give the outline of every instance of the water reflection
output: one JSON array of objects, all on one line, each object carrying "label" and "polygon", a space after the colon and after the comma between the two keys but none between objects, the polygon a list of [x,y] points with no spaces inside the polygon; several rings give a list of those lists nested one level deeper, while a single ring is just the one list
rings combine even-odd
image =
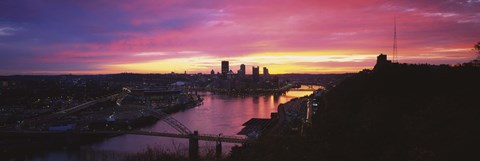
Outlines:
[{"label": "water reflection", "polygon": [[[252,118],[270,118],[270,114],[277,111],[277,107],[280,103],[284,103],[293,98],[299,97],[311,94],[311,91],[292,91],[282,96],[269,96],[247,97],[232,97],[221,95],[216,95],[209,93],[202,93],[204,100],[204,104],[195,108],[173,114],[172,116],[192,130],[197,130],[201,133],[217,134],[222,133],[225,135],[234,135],[242,129],[242,124]],[[172,144],[179,144],[184,146],[185,148],[188,144],[187,140],[181,139],[166,138],[142,136],[125,135],[113,138],[94,146],[99,149],[132,152],[137,152],[142,150],[148,146],[162,146],[166,148],[172,147]],[[166,132],[176,132],[175,130],[163,122],[158,122],[151,127],[145,128],[143,130],[148,130]]]}]

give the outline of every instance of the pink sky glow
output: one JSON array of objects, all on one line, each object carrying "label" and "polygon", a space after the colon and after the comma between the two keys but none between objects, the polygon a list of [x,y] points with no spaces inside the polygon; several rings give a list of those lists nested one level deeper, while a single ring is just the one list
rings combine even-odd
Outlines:
[{"label": "pink sky glow", "polygon": [[219,72],[221,60],[228,60],[235,72],[241,64],[246,64],[249,74],[252,66],[267,66],[272,74],[289,73],[335,73],[354,72],[374,66],[376,55],[383,53],[390,54],[392,50],[394,17],[397,16],[398,56],[400,62],[411,63],[454,64],[472,60],[475,56],[472,51],[473,44],[480,41],[480,0],[452,1],[448,0],[402,1],[359,0],[330,1],[308,0],[283,0],[279,1],[261,0],[222,1],[184,0],[162,0],[128,1],[104,0],[87,3],[83,1],[73,2],[57,1],[7,1],[0,2],[0,52],[4,58],[0,59],[0,75],[21,74],[99,74],[124,72],[155,73],[183,72],[194,73],[209,73],[211,69]]}]

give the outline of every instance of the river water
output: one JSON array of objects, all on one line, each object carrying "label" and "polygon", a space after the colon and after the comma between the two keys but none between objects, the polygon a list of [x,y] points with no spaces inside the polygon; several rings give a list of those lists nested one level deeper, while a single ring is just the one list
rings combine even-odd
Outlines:
[{"label": "river water", "polygon": [[[212,134],[235,135],[243,128],[242,124],[252,118],[270,118],[270,114],[277,111],[278,105],[286,102],[291,99],[311,94],[311,91],[289,91],[286,95],[278,96],[261,96],[255,97],[251,96],[243,97],[238,96],[234,97],[230,96],[213,94],[208,92],[199,93],[204,99],[203,104],[199,106],[172,114],[171,116],[193,131],[198,130],[200,134]],[[164,149],[166,151],[183,151],[188,154],[188,139],[179,139],[149,136],[127,135],[122,135],[89,145],[83,145],[80,149],[92,149],[95,151],[102,151],[120,153],[134,153],[144,151],[147,147]],[[46,160],[84,160],[79,157],[79,149],[71,150],[73,149],[64,148],[63,150],[53,150],[39,156],[35,156],[31,160],[37,161]],[[151,126],[140,130],[149,131],[179,133],[163,121],[159,121]],[[215,142],[206,142],[200,141],[200,153],[205,153],[205,151],[214,147]],[[223,152],[227,153],[236,144],[223,143]],[[306,88],[305,85],[300,88]],[[313,87],[318,89],[318,86]]]}]

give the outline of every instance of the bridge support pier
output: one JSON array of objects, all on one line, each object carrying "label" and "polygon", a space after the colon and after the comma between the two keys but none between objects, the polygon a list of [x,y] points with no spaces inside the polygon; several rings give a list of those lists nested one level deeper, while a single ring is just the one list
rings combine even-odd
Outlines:
[{"label": "bridge support pier", "polygon": [[218,141],[216,143],[216,158],[219,159],[221,158],[222,154],[222,142]]},{"label": "bridge support pier", "polygon": [[199,144],[198,135],[198,131],[194,131],[194,133],[192,134],[190,134],[189,143],[189,160],[192,161],[197,161],[199,157]]}]

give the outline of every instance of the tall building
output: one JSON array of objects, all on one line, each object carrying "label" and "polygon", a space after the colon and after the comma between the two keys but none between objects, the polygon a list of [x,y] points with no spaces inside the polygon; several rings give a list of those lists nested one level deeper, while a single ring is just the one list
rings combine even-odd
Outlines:
[{"label": "tall building", "polygon": [[212,75],[216,74],[215,73],[213,69],[212,69],[210,73]]},{"label": "tall building", "polygon": [[238,75],[243,76],[246,74],[246,68],[244,64],[242,64],[241,63],[240,68],[238,71]]},{"label": "tall building", "polygon": [[221,64],[221,70],[222,76],[226,77],[229,71],[229,61],[222,61]]},{"label": "tall building", "polygon": [[257,66],[258,67],[252,66],[252,78],[254,81],[258,81],[259,79],[259,67]]},{"label": "tall building", "polygon": [[269,72],[267,67],[263,67],[263,75],[265,76],[269,76]]}]

